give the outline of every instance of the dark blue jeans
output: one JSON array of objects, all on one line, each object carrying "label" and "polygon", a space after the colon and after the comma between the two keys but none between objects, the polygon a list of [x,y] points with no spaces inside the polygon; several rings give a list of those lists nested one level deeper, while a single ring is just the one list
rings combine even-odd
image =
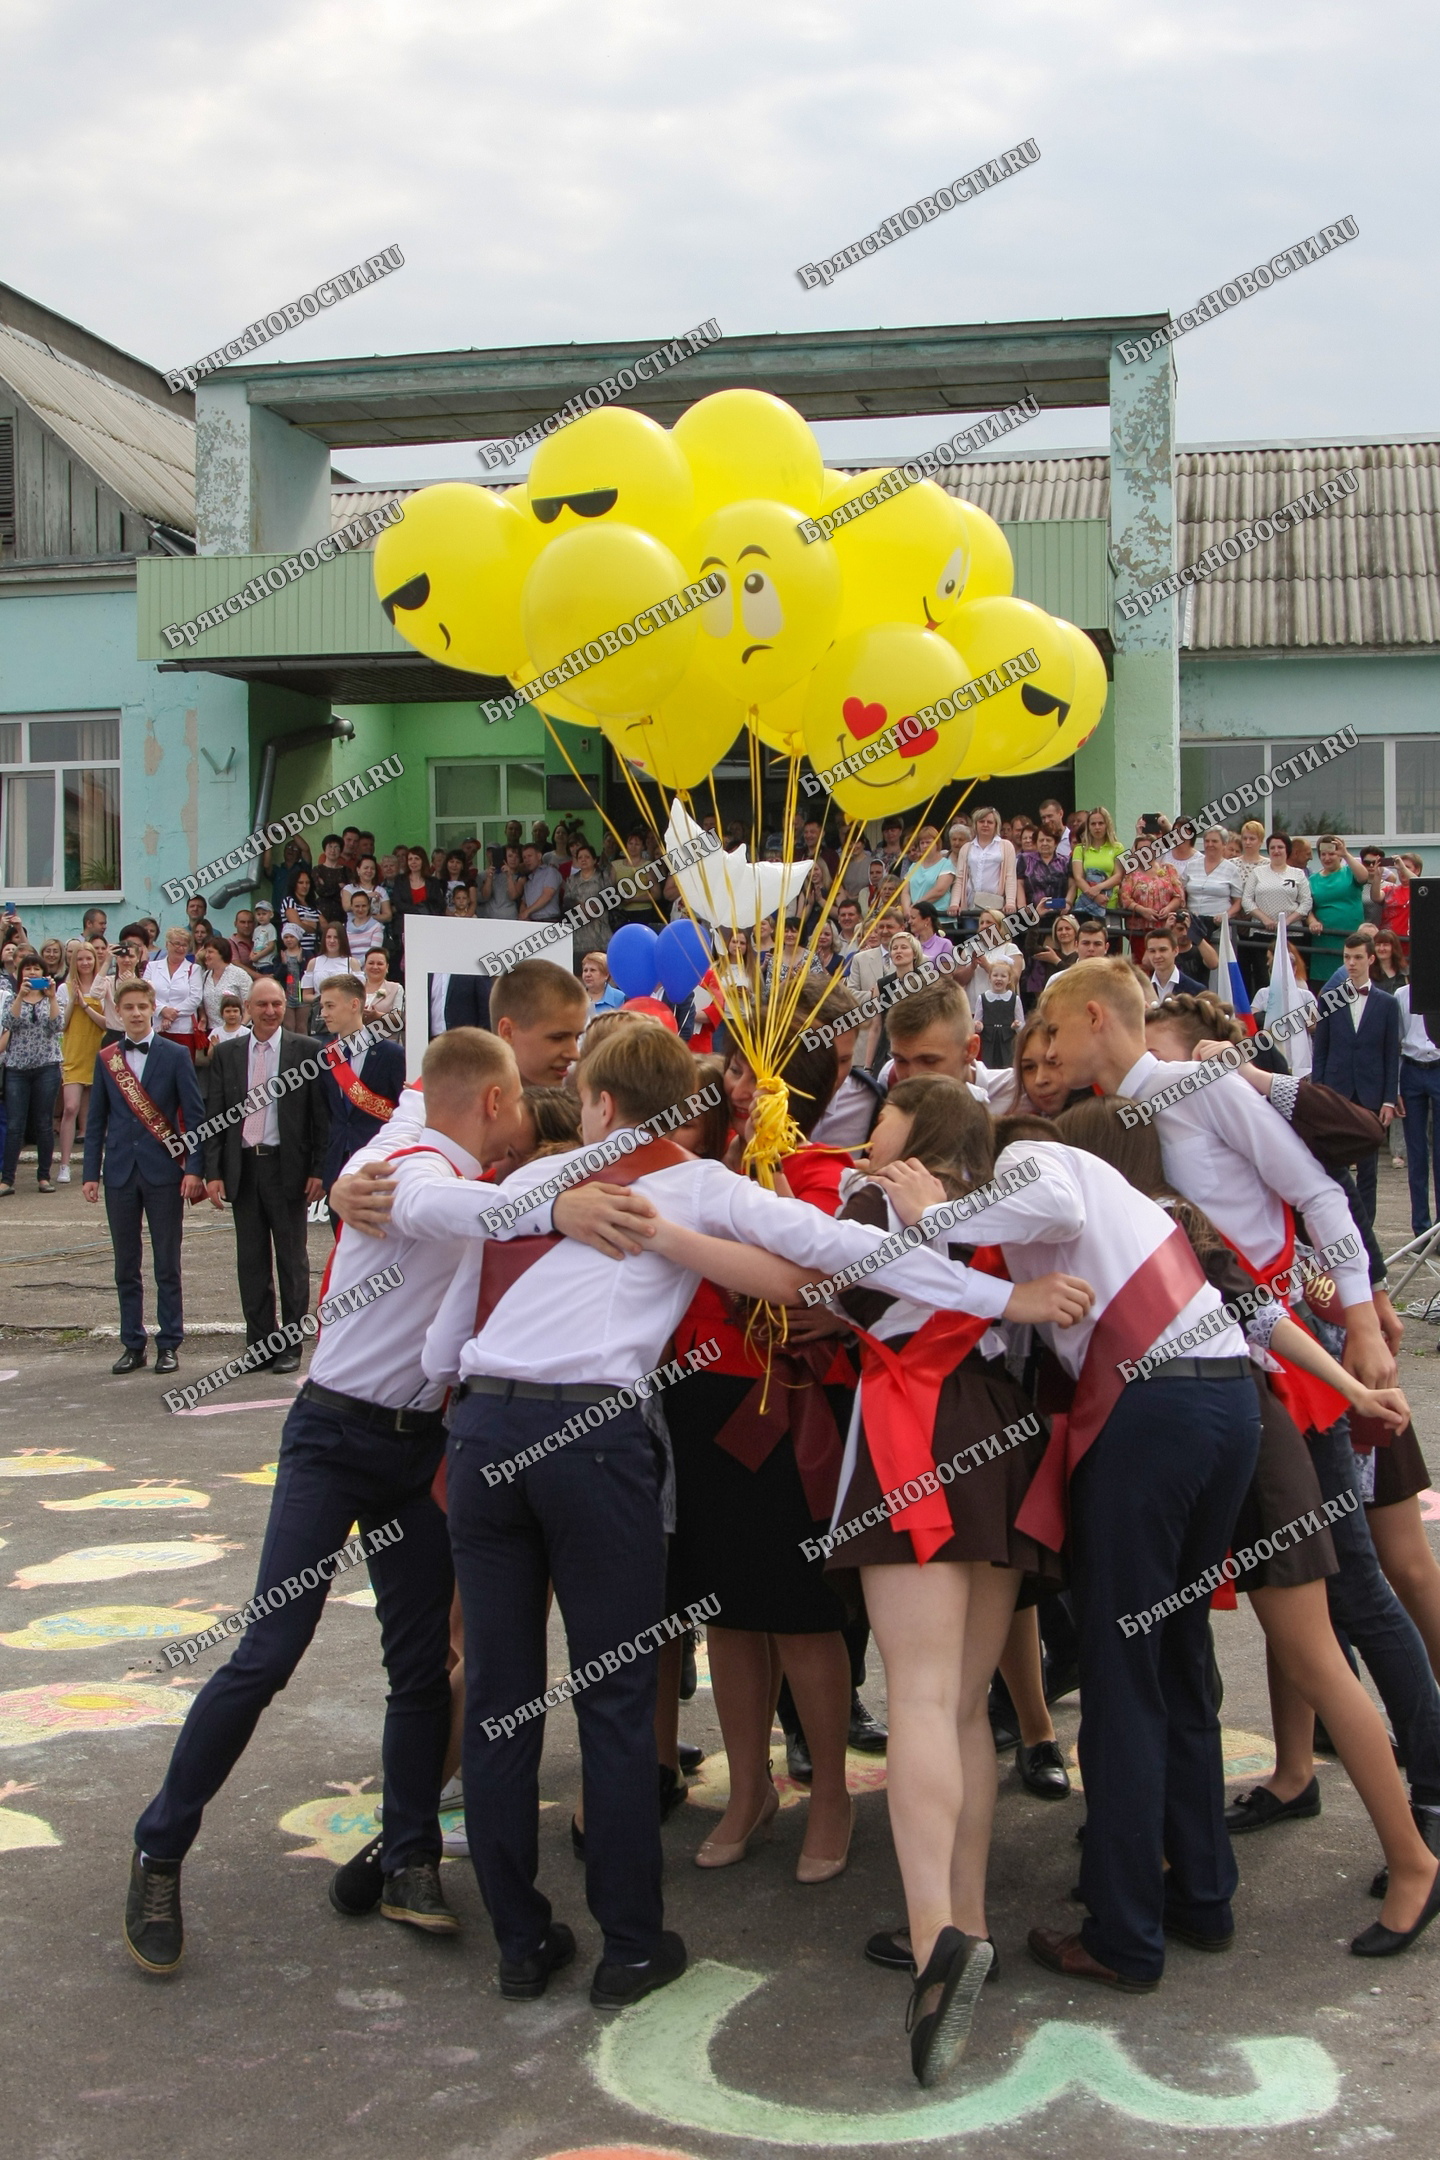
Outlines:
[{"label": "dark blue jeans", "polygon": [[[1363,1504],[1331,1525],[1340,1571],[1326,1580],[1331,1621],[1363,1658],[1391,1720],[1410,1783],[1414,1803],[1440,1808],[1440,1697],[1420,1633],[1381,1571]],[[1354,1492],[1354,1469],[1348,1421],[1343,1418],[1322,1434],[1312,1430],[1306,1435],[1324,1498],[1333,1499]]]},{"label": "dark blue jeans", "polygon": [[1166,1917],[1203,1934],[1225,1937],[1233,1927],[1230,1903],[1238,1876],[1224,1822],[1224,1777],[1219,1724],[1207,1680],[1208,1593],[1144,1632],[1125,1634],[1118,1623],[1187,1588],[1222,1560],[1259,1451],[1259,1410],[1254,1383],[1242,1377],[1230,1380],[1163,1378],[1129,1384],[1076,1472],[1071,1489],[1072,1584],[1081,1676],[1079,1757],[1088,1808],[1080,1886],[1091,1915],[1081,1929],[1084,1946],[1099,1962],[1131,1979],[1157,1979],[1163,1973]]},{"label": "dark blue jeans", "polygon": [[[1429,1065],[1402,1054],[1400,1061],[1400,1096],[1404,1111],[1404,1132],[1413,1234],[1418,1236],[1440,1218],[1440,1061]],[[1432,1138],[1434,1147],[1435,1207],[1431,1206],[1430,1181]],[[1434,1136],[1430,1130],[1432,1115],[1437,1122]]]},{"label": "dark blue jeans", "polygon": [[41,1181],[50,1179],[54,1145],[53,1112],[61,1081],[61,1065],[57,1062],[24,1069],[5,1068],[4,1084],[6,1122],[3,1158],[3,1182],[14,1184],[28,1121],[33,1117],[38,1159],[38,1176]]},{"label": "dark blue jeans", "polygon": [[[447,1482],[448,1519],[465,1621],[464,1785],[467,1835],[476,1874],[503,1955],[516,1960],[535,1952],[551,1921],[551,1905],[538,1888],[539,1769],[546,1724],[541,1714],[492,1739],[485,1728],[546,1693],[546,1587],[551,1580],[565,1625],[571,1671],[614,1654],[663,1616],[665,1561],[655,1446],[638,1412],[631,1411],[565,1444],[507,1480],[488,1481],[483,1472],[558,1431],[581,1404],[468,1395],[451,1411]],[[653,1731],[657,1655],[650,1649],[585,1687],[573,1698],[580,1740],[585,1818],[587,1904],[603,1931],[607,1961],[639,1963],[655,1952],[663,1920],[657,1767]]]},{"label": "dark blue jeans", "polygon": [[[389,1686],[383,1738],[383,1866],[386,1873],[441,1854],[438,1804],[451,1718],[447,1660],[453,1577],[444,1516],[429,1492],[443,1452],[443,1439],[397,1436],[301,1396],[287,1414],[255,1595],[277,1589],[341,1550],[353,1522],[365,1533],[398,1519],[401,1536],[369,1557]],[[198,1834],[204,1808],[225,1783],[273,1696],[285,1687],[311,1642],[329,1591],[324,1579],[253,1622],[227,1663],[210,1678],[189,1709],[161,1789],[136,1823],[136,1844],[154,1859],[181,1860]],[[363,1579],[357,1569],[347,1580],[357,1588]]]}]

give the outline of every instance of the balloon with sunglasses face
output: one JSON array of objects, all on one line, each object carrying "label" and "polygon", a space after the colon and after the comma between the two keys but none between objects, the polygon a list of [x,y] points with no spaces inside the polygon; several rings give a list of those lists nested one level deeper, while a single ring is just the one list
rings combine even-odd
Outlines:
[{"label": "balloon with sunglasses face", "polygon": [[400,521],[379,533],[373,553],[373,577],[382,609],[398,634],[428,658],[454,668],[488,675],[507,675],[526,660],[526,645],[521,622],[520,594],[534,552],[526,522],[514,506],[492,491],[458,481],[424,488],[406,499]]},{"label": "balloon with sunglasses face", "polygon": [[1030,602],[999,596],[962,604],[937,632],[965,656],[968,678],[981,683],[972,708],[974,730],[959,768],[965,775],[985,776],[1007,772],[1038,758],[1052,763],[1055,742],[1068,716],[1074,693],[1075,663],[1073,648],[1058,620]]},{"label": "balloon with sunglasses face", "polygon": [[688,466],[672,435],[642,414],[619,406],[588,413],[543,442],[535,452],[526,486],[531,515],[549,535],[559,538],[574,530],[621,524],[643,529],[679,553],[696,521],[694,487]]},{"label": "balloon with sunglasses face", "polygon": [[[538,671],[546,671],[570,654],[599,643],[642,612],[682,591],[686,581],[682,566],[668,548],[646,530],[608,522],[566,531],[541,552],[524,583],[521,610],[527,650]],[[694,610],[626,643],[569,679],[565,695],[572,704],[597,717],[642,716],[677,686],[692,658],[697,638],[698,611]]]},{"label": "balloon with sunglasses face", "polygon": [[1070,757],[1088,741],[1104,715],[1109,691],[1109,683],[1103,658],[1092,639],[1082,630],[1061,618],[1053,618],[1069,643],[1075,665],[1075,687],[1069,714],[1055,736],[1036,757],[1023,766],[1008,769],[1022,774],[1041,771]]},{"label": "balloon with sunglasses face", "polygon": [[701,609],[696,665],[750,708],[771,702],[806,676],[832,641],[841,599],[841,572],[832,546],[823,540],[808,545],[799,535],[801,513],[785,502],[755,499],[728,505],[709,518],[694,535],[689,558],[693,575],[720,574],[725,590]]}]

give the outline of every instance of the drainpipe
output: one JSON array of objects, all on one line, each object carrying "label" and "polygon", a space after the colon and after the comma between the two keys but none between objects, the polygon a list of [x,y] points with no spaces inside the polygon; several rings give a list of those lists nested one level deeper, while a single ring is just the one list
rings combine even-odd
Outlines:
[{"label": "drainpipe", "polygon": [[[354,722],[343,718],[333,718],[324,725],[269,739],[263,749],[252,830],[259,832],[269,823],[275,776],[279,754],[323,741],[352,741],[356,732]],[[242,894],[252,891],[259,882],[258,877],[242,876],[211,895],[209,905],[217,910]]]}]

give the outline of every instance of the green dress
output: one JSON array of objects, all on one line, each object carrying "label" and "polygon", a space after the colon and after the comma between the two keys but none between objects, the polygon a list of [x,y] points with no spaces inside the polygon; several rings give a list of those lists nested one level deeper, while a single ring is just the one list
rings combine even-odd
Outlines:
[{"label": "green dress", "polygon": [[1342,861],[1338,868],[1330,874],[1309,874],[1314,915],[1322,925],[1323,935],[1316,937],[1310,970],[1312,976],[1316,976],[1318,963],[1325,961],[1324,973],[1330,973],[1342,961],[1344,937],[1359,927],[1363,920],[1365,885],[1357,883],[1348,862]]}]

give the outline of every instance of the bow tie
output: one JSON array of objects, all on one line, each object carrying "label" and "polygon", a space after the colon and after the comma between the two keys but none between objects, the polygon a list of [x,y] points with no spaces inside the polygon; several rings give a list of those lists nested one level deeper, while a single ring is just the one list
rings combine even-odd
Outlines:
[{"label": "bow tie", "polygon": [[153,1035],[139,1042],[127,1040],[126,1047],[127,1051],[139,1054],[147,1054],[152,1045]]}]

